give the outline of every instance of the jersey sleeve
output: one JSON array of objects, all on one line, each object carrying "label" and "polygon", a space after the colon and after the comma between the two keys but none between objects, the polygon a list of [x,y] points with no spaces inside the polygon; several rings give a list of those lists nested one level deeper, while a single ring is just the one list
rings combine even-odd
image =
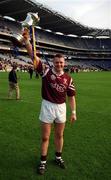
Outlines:
[{"label": "jersey sleeve", "polygon": [[36,69],[39,74],[43,73],[43,66],[41,61],[39,61],[39,63],[37,67],[37,69]]},{"label": "jersey sleeve", "polygon": [[71,77],[69,84],[69,85],[67,89],[67,96],[75,96],[76,94],[76,92],[73,80]]},{"label": "jersey sleeve", "polygon": [[47,73],[49,70],[49,68],[44,64],[40,61],[39,62],[39,63],[36,70],[37,70],[37,72],[41,75],[39,76],[44,77]]}]

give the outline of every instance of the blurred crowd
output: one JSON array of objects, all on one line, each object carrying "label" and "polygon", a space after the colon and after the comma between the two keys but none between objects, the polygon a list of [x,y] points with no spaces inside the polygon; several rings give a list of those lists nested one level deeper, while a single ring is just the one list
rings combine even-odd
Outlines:
[{"label": "blurred crowd", "polygon": [[29,68],[31,65],[27,64],[28,65],[18,64],[19,63],[12,61],[14,60],[9,59],[5,60],[7,59],[4,60],[3,58],[0,58],[0,71],[3,72],[9,72],[11,70],[12,66],[16,65],[17,67],[17,71],[26,72],[27,72]]}]

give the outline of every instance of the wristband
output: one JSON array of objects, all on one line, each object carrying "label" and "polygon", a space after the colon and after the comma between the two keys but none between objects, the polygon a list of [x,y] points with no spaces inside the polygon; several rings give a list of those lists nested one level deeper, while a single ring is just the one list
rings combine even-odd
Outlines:
[{"label": "wristband", "polygon": [[73,109],[72,114],[76,114],[76,110],[74,110]]}]

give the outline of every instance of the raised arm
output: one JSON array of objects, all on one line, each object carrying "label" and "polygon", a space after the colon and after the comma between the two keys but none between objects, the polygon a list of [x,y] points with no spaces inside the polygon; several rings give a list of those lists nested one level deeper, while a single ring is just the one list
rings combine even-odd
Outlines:
[{"label": "raised arm", "polygon": [[[28,29],[24,29],[23,34],[22,34],[24,38],[24,40],[25,46],[30,57],[34,65],[35,66],[37,66],[34,68],[37,68],[38,64],[40,60],[40,59],[36,54],[34,58],[33,54],[32,45],[30,42],[29,30]],[[36,65],[35,63],[36,61]]]}]

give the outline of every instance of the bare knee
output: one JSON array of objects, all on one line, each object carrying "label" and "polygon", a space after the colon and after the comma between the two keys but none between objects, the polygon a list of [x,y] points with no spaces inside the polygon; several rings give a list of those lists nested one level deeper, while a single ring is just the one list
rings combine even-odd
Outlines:
[{"label": "bare knee", "polygon": [[42,137],[42,142],[44,143],[49,141],[49,136],[44,136],[46,137]]},{"label": "bare knee", "polygon": [[63,138],[63,134],[59,133],[56,133],[55,136],[55,138],[59,140]]}]

